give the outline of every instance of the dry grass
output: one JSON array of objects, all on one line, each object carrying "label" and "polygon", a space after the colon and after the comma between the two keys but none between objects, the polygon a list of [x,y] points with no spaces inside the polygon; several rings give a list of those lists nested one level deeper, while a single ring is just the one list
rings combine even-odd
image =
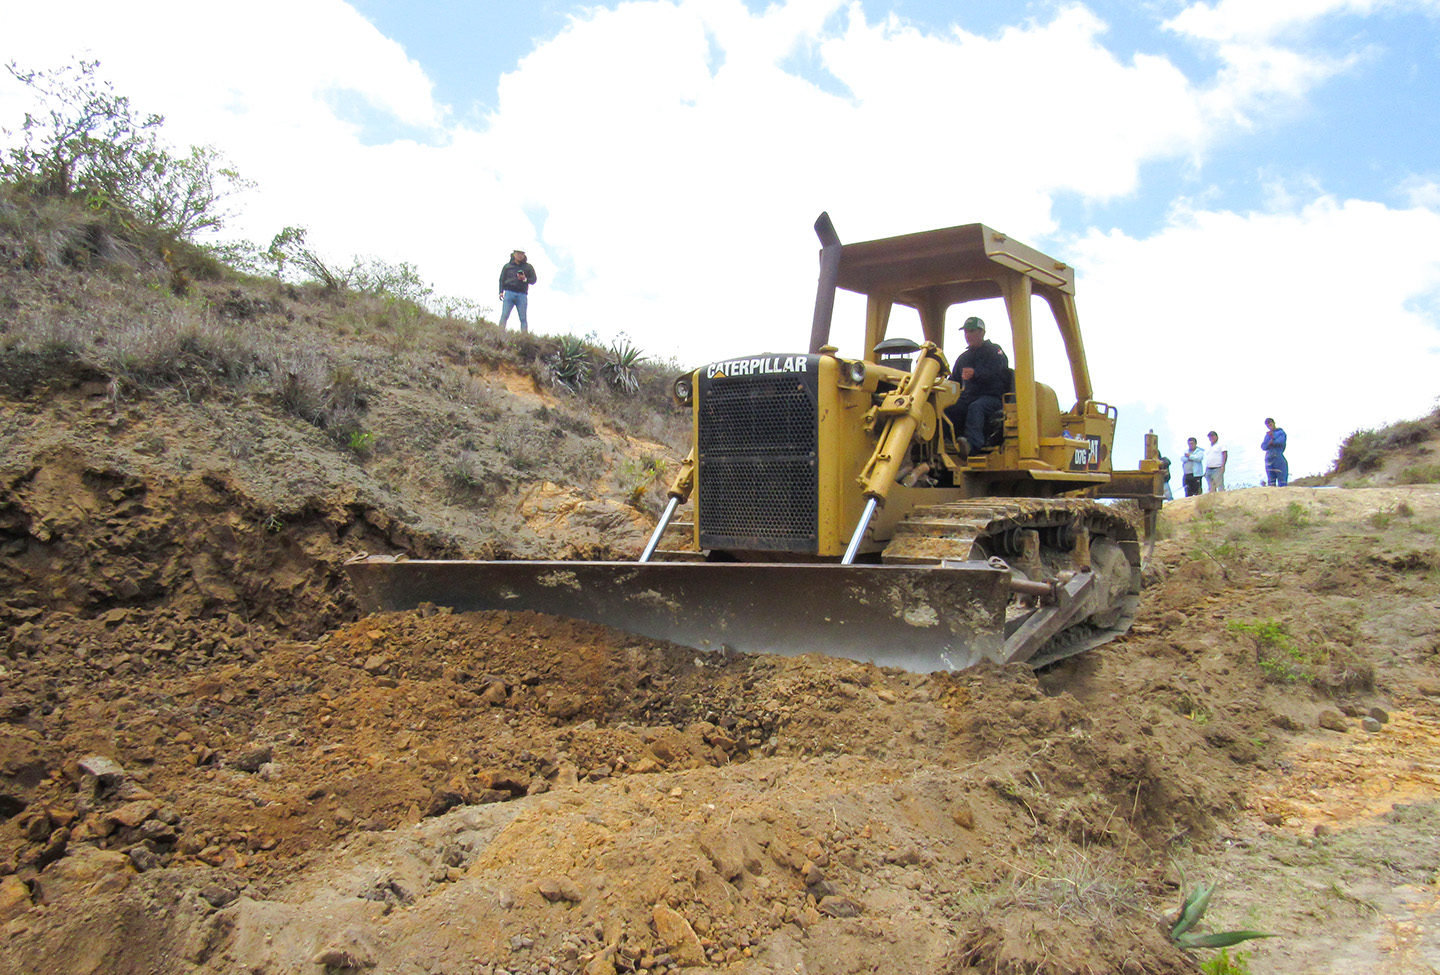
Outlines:
[{"label": "dry grass", "polygon": [[[1342,441],[1332,472],[1336,474],[1353,470],[1363,473],[1375,471],[1383,465],[1387,456],[1404,449],[1432,439],[1440,427],[1440,407],[1420,419],[1403,421],[1375,430],[1367,429],[1355,431]],[[1424,480],[1402,482],[1405,483],[1430,483]]]},{"label": "dry grass", "polygon": [[1106,928],[1123,919],[1133,919],[1144,912],[1147,901],[1140,880],[1117,852],[1106,848],[1066,846],[1052,851],[1027,865],[1001,860],[1005,872],[1001,880],[961,897],[957,916],[1002,913],[1018,908],[1038,911],[1091,927]]},{"label": "dry grass", "polygon": [[[258,423],[226,432],[225,454],[238,460],[268,457],[275,442],[330,446],[334,463],[326,477],[365,480],[351,465],[363,467],[386,495],[456,507],[457,518],[486,510],[526,483],[549,481],[623,501],[653,503],[660,477],[621,477],[629,457],[643,453],[662,458],[647,469],[680,457],[689,432],[688,415],[673,403],[669,388],[679,369],[671,363],[637,363],[633,388],[598,381],[569,392],[553,385],[548,364],[561,344],[551,337],[502,331],[468,307],[442,316],[400,299],[284,282],[219,268],[195,248],[131,236],[60,201],[16,202],[0,190],[0,391],[20,398],[83,386],[104,391],[116,411],[128,400],[177,398],[201,406],[224,402],[227,415],[252,415]],[[543,397],[507,393],[496,380],[500,371],[530,376]],[[156,442],[145,449],[167,455],[184,470],[188,460],[182,444]],[[491,530],[502,551],[519,528],[513,521]],[[293,435],[265,428],[294,419]],[[598,359],[607,351],[588,345]]]}]

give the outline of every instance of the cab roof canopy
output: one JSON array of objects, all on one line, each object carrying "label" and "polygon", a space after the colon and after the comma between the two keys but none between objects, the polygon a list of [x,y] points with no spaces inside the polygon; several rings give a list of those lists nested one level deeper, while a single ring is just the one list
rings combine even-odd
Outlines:
[{"label": "cab roof canopy", "polygon": [[1075,288],[1073,268],[979,223],[844,245],[841,250],[838,285],[846,290],[886,299],[909,307],[942,309],[961,302],[1003,296],[1001,280],[1018,271],[1031,279],[1034,292],[1054,303],[1061,293],[1073,296]]},{"label": "cab roof canopy", "polygon": [[[944,349],[946,311],[956,304],[987,298],[1004,298],[1010,326],[1017,385],[1034,381],[1031,296],[1043,298],[1051,309],[1069,360],[1077,404],[1090,400],[1092,392],[1075,305],[1075,274],[1071,267],[979,223],[839,246],[838,267],[826,282],[823,249],[821,287],[810,351],[816,352],[829,341],[829,309],[821,302],[828,283],[832,303],[835,286],[867,296],[864,355],[868,361],[877,361],[877,347],[885,337],[893,304],[911,307],[918,312],[925,340]],[[821,216],[831,235],[828,216]]]}]

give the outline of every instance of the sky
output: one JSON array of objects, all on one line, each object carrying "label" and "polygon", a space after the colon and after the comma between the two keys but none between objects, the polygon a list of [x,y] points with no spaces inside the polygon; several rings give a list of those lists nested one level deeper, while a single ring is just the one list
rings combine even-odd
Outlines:
[{"label": "sky", "polygon": [[[138,110],[164,114],[167,141],[217,147],[257,187],[238,198],[224,235],[265,243],[284,226],[304,226],[319,252],[345,264],[353,255],[414,264],[437,291],[498,309],[498,272],[513,248],[525,249],[538,274],[529,302],[532,331],[627,341],[684,367],[761,352],[805,351],[818,272],[814,219],[825,210],[845,243],[979,221],[1077,268],[1077,305],[1096,398],[1118,408],[1117,467],[1138,462],[1144,433],[1153,429],[1177,469],[1185,438],[1216,430],[1230,453],[1229,484],[1260,484],[1265,416],[1287,429],[1292,477],[1325,471],[1347,433],[1429,413],[1440,384],[1440,0],[1094,0],[1090,3],[956,0],[641,0],[589,3],[294,0],[1,3],[0,60],[38,69],[89,57]],[[1074,398],[1058,343],[1039,338],[1037,372],[1067,406]],[[860,355],[861,303],[840,301],[833,335],[843,354]],[[0,73],[0,127],[14,129],[30,102],[8,73]],[[991,337],[1011,352],[1002,308],[986,306]],[[960,348],[959,308],[950,315],[950,351]],[[897,313],[890,334],[919,334]]]}]

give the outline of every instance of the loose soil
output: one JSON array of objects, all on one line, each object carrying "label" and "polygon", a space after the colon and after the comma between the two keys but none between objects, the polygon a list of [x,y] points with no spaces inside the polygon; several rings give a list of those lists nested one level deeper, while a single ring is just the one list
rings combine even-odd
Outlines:
[{"label": "loose soil", "polygon": [[[1196,959],[1169,945],[1157,923],[1189,884],[1218,880],[1211,927],[1257,927],[1282,936],[1250,949],[1250,971],[1424,971],[1436,962],[1440,800],[1436,666],[1440,495],[1431,489],[1249,491],[1174,503],[1153,559],[1143,612],[1129,637],[1037,675],[1020,666],[918,676],[825,657],[707,656],[591,625],[530,614],[383,613],[354,621],[341,578],[313,568],[396,539],[344,504],[321,505],[278,537],[247,526],[248,500],[216,476],[136,483],[65,463],[65,454],[7,485],[7,591],[1,734],[4,972],[500,972],[702,971],[1184,972]],[[1273,679],[1244,623],[1271,619],[1325,660],[1305,681]],[[154,597],[150,608],[100,608],[125,595]],[[1372,707],[1387,719],[1375,732],[1360,727]]]},{"label": "loose soil", "polygon": [[[452,330],[425,339],[374,332],[328,375],[362,374],[364,432],[356,451],[276,402],[276,389],[188,374],[145,388],[81,364],[0,353],[0,973],[673,973],[1184,973],[1217,954],[1172,946],[1166,921],[1196,884],[1217,884],[1204,929],[1253,928],[1279,936],[1230,949],[1231,973],[1440,972],[1440,554],[1440,490],[1436,486],[1252,489],[1167,504],[1136,625],[1125,638],[1039,673],[1010,666],[920,676],[827,657],[708,655],[587,624],[530,614],[358,613],[342,564],[360,552],[437,557],[634,557],[654,522],[657,474],[678,457],[661,424],[626,421],[627,400],[575,398],[496,358],[499,338]],[[137,286],[117,316],[151,302],[171,314],[240,316],[218,332],[244,340],[346,345],[348,335],[312,293],[277,286],[255,301],[195,281],[183,302]],[[95,311],[118,284],[10,262],[0,305],[37,330],[59,306],[114,342],[126,326]]]}]

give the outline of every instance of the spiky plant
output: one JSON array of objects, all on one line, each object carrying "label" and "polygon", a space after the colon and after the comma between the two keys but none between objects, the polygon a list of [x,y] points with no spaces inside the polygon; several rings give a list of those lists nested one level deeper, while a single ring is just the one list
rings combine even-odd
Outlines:
[{"label": "spiky plant", "polygon": [[593,367],[589,349],[583,340],[573,335],[560,336],[558,348],[546,360],[554,382],[573,392],[578,392],[589,383],[592,377]]},{"label": "spiky plant", "polygon": [[1183,949],[1191,950],[1199,948],[1224,948],[1252,939],[1273,937],[1277,935],[1250,930],[1236,930],[1206,934],[1195,934],[1190,930],[1200,922],[1208,908],[1215,885],[1200,884],[1187,895],[1181,905],[1178,916],[1169,933],[1172,942]]},{"label": "spiky plant", "polygon": [[645,361],[646,356],[626,338],[620,338],[612,344],[601,367],[602,373],[611,386],[629,395],[633,395],[639,391],[639,380],[636,369],[639,363]]}]

